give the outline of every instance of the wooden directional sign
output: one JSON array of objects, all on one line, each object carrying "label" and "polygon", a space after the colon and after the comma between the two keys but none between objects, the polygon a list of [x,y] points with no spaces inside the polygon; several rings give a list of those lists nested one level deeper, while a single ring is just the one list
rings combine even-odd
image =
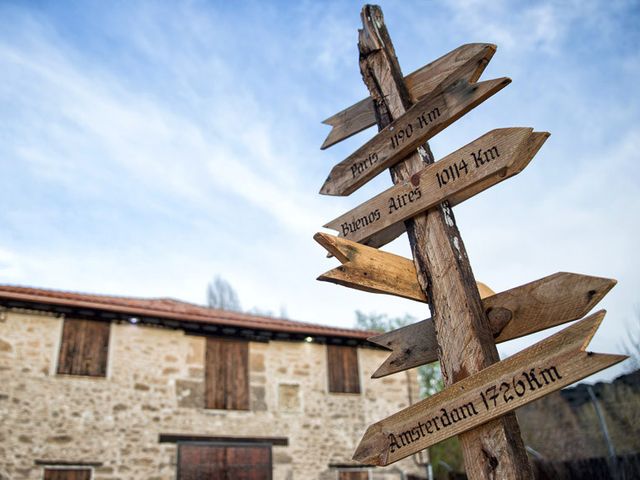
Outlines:
[{"label": "wooden directional sign", "polygon": [[364,464],[388,465],[448,438],[478,426],[596,372],[613,365],[627,358],[623,355],[600,354],[584,351],[604,317],[605,311],[600,311],[503,361],[492,365],[448,387],[441,392],[417,403],[369,427],[356,450],[353,459]]},{"label": "wooden directional sign", "polygon": [[[591,310],[616,284],[616,280],[571,273],[559,272],[527,284],[484,298],[482,304],[488,318],[490,329],[496,343],[501,343],[581,318]],[[381,377],[438,360],[436,330],[432,319],[428,319],[367,339],[371,342],[393,351],[371,377],[375,378]]]},{"label": "wooden directional sign", "polygon": [[[475,69],[469,77],[469,82],[476,82],[486,67],[496,50],[496,46],[492,44],[475,43],[463,45],[405,77],[405,83],[414,102],[419,100],[428,94],[451,76],[462,70],[468,70],[470,66]],[[325,149],[369,127],[373,126],[376,122],[373,99],[368,97],[327,119],[322,122],[333,127],[320,149]]]},{"label": "wooden directional sign", "polygon": [[319,193],[330,195],[348,195],[386,169],[396,164],[422,144],[510,83],[510,78],[501,78],[472,84],[469,79],[474,75],[477,68],[472,65],[459,71],[457,76],[449,78],[434,91],[416,103],[404,114],[391,123],[368,142],[333,168]]},{"label": "wooden directional sign", "polygon": [[[340,261],[342,265],[323,274],[316,279],[326,281],[368,292],[389,294],[426,303],[428,299],[418,283],[415,267],[412,261],[406,258],[363,245],[346,239],[320,232],[313,236],[315,240]],[[495,294],[491,289],[481,282],[476,282],[482,299]]]},{"label": "wooden directional sign", "polygon": [[523,170],[532,158],[527,145],[541,136],[549,136],[546,132],[538,133],[529,128],[506,128],[491,131],[439,161],[426,167],[411,177],[410,181],[398,184],[325,225],[327,227],[339,231],[339,235],[354,241],[364,242],[373,235],[395,224],[399,223],[435,206],[455,195],[464,196],[463,191],[478,193],[478,184],[486,188]]},{"label": "wooden directional sign", "polygon": [[[491,176],[468,187],[462,189],[448,198],[449,205],[454,206],[468,199],[492,186],[505,180],[518,173],[520,171],[515,169],[512,171],[507,171],[504,176]],[[399,222],[388,227],[373,235],[361,243],[377,248],[386,245],[405,232],[405,226],[404,222]],[[526,149],[522,154],[523,158],[529,162],[539,150],[550,135],[546,132],[533,132],[526,145]]]}]

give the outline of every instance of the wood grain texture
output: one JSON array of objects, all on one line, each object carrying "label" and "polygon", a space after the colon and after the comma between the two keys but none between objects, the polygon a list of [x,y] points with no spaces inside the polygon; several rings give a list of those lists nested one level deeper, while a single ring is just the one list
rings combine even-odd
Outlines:
[{"label": "wood grain texture", "polygon": [[[495,45],[491,44],[474,43],[462,45],[445,55],[413,72],[405,77],[405,83],[414,102],[419,100],[431,92],[460,69],[469,69],[469,62],[475,69],[469,77],[469,82],[476,82],[488,64],[496,49]],[[333,127],[321,147],[323,150],[359,132],[376,124],[375,112],[373,99],[368,97],[321,122]]]},{"label": "wood grain texture", "polygon": [[[420,284],[430,302],[441,354],[440,361],[445,383],[449,385],[481,370],[498,361],[499,357],[490,331],[488,319],[484,313],[466,252],[449,205],[445,202],[405,223]],[[363,78],[375,103],[379,127],[385,127],[395,118],[401,117],[411,105],[411,99],[402,80],[402,74],[380,8],[366,5],[362,12],[363,29],[359,34],[360,67]],[[467,475],[471,479],[493,479],[497,478],[532,479],[532,474],[515,415],[510,413],[462,434],[459,438],[465,461]],[[390,170],[395,184],[406,181],[423,168],[423,162],[434,163],[428,144],[424,145]]]},{"label": "wood grain texture", "polygon": [[243,340],[207,337],[206,342],[205,363],[205,408],[214,409],[241,410],[249,410],[249,383],[248,360],[248,342]]},{"label": "wood grain texture", "polygon": [[539,342],[509,358],[488,367],[448,387],[444,390],[385,419],[370,426],[357,448],[354,458],[363,463],[386,465],[419,451],[454,435],[467,431],[561,388],[626,359],[624,355],[598,354],[584,351],[605,316],[605,311],[600,311]]},{"label": "wood grain texture", "polygon": [[527,147],[532,136],[537,135],[529,128],[504,128],[491,131],[440,160],[424,168],[419,172],[411,176],[410,180],[397,184],[323,226],[338,231],[340,236],[359,242],[366,243],[371,236],[395,224],[399,223],[435,206],[455,194],[460,199],[460,192],[467,190],[479,193],[476,185],[480,183],[487,188],[523,170],[532,158]]},{"label": "wood grain texture", "polygon": [[[317,279],[372,293],[389,294],[421,302],[427,303],[427,299],[417,280],[415,267],[412,260],[373,248],[339,237],[319,232],[313,238],[343,264],[321,275]],[[480,282],[476,282],[482,298],[495,294],[488,286]]]},{"label": "wood grain texture", "polygon": [[[461,189],[447,198],[449,205],[454,206],[499,183],[521,172],[530,162],[548,138],[550,134],[547,132],[532,132],[528,139],[524,150],[519,153],[519,159],[513,167],[506,171],[502,171],[496,175],[491,175],[484,179],[477,182],[466,188]],[[372,247],[379,248],[389,243],[405,232],[405,228],[404,223],[400,222],[391,225],[372,235],[365,240],[361,240],[360,242]]]},{"label": "wood grain texture", "polygon": [[475,83],[468,83],[468,77],[472,72],[459,71],[461,78],[449,79],[447,84],[440,87],[414,105],[347,158],[334,166],[320,191],[321,194],[346,196],[351,193],[386,169],[393,166],[427,140],[431,138],[510,83],[510,79],[502,78]]},{"label": "wood grain texture", "polygon": [[327,345],[328,390],[332,393],[345,393],[360,394],[360,389],[359,373],[358,362],[357,347],[338,345]]},{"label": "wood grain texture", "polygon": [[[581,318],[594,308],[615,285],[616,280],[571,273],[559,272],[521,286],[483,298],[483,307],[488,317],[491,331],[497,344]],[[378,378],[438,360],[435,326],[431,318],[367,339],[374,344],[393,350],[389,356],[371,377]]]},{"label": "wood grain texture", "polygon": [[91,469],[87,468],[45,468],[44,473],[44,480],[91,480]]},{"label": "wood grain texture", "polygon": [[193,444],[185,443],[179,445],[178,480],[189,480],[272,480],[272,470],[271,447],[267,445],[253,446],[234,444],[227,445],[221,444]]},{"label": "wood grain texture", "polygon": [[62,374],[89,376],[106,376],[108,360],[108,351],[110,332],[110,323],[106,322],[71,318],[65,318],[63,326],[63,331],[59,357],[57,373]]}]

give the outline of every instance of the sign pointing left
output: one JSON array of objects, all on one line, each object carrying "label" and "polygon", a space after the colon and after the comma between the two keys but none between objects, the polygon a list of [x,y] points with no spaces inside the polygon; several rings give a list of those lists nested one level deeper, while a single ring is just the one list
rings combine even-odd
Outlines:
[{"label": "sign pointing left", "polygon": [[[427,303],[427,299],[417,280],[417,274],[414,264],[410,259],[360,244],[340,237],[319,232],[314,235],[315,240],[340,261],[342,265],[320,275],[317,279],[372,293],[390,294],[417,301]],[[476,282],[482,299],[495,294],[490,288],[481,282]]]},{"label": "sign pointing left", "polygon": [[346,159],[334,166],[320,190],[320,194],[345,196],[351,193],[386,169],[401,161],[407,154],[438,133],[510,83],[510,79],[502,78],[475,83],[470,83],[469,78],[475,73],[475,68],[469,67],[468,71],[461,71],[457,78],[448,78],[446,84],[442,85],[419,101]]},{"label": "sign pointing left", "polygon": [[[476,82],[488,64],[496,50],[496,46],[492,44],[475,43],[463,45],[425,66],[406,76],[404,80],[411,96],[418,100],[429,94],[449,77],[464,69],[468,69],[471,63],[475,69],[469,79],[470,83]],[[376,124],[376,119],[373,99],[368,97],[321,122],[333,127],[320,149],[325,149],[363,130]]]},{"label": "sign pointing left", "polygon": [[352,459],[365,464],[388,465],[448,438],[466,431],[489,421],[596,372],[625,360],[628,356],[588,352],[584,351],[606,314],[603,310],[581,320],[550,337],[504,360],[487,367],[479,372],[449,386],[444,390],[370,426],[365,433]]}]

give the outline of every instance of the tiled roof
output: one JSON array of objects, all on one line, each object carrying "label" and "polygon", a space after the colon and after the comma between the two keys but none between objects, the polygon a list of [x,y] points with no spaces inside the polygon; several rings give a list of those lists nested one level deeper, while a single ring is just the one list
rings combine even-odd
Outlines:
[{"label": "tiled roof", "polygon": [[7,285],[0,285],[0,300],[12,300],[40,306],[60,306],[79,309],[89,309],[135,316],[172,320],[178,322],[198,323],[275,332],[283,332],[304,335],[349,338],[363,340],[377,333],[358,330],[332,327],[283,319],[215,309],[169,298],[139,298],[89,294]]}]

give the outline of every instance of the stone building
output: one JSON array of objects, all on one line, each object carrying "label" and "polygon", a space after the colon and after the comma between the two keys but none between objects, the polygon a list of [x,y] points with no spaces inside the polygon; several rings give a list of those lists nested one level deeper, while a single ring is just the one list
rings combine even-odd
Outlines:
[{"label": "stone building", "polygon": [[414,370],[373,381],[370,376],[387,354],[366,343],[367,332],[314,325],[286,320],[215,310],[171,299],[142,299],[82,294],[0,285],[0,479],[64,480],[152,479],[316,479],[325,480],[396,479],[423,471],[410,457],[386,469],[355,469],[350,457],[368,425],[403,408],[417,399],[417,383]]}]

